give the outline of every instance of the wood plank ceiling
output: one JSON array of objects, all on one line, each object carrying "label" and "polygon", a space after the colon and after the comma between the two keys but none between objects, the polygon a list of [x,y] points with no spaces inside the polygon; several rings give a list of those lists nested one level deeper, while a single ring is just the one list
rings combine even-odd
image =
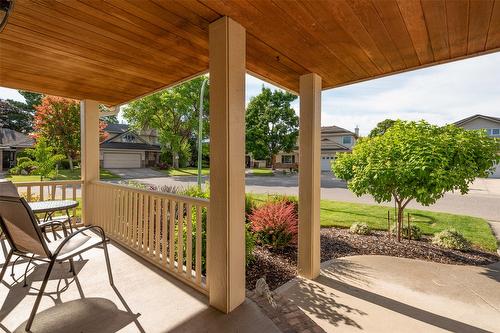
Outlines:
[{"label": "wood plank ceiling", "polygon": [[80,99],[86,98],[95,99],[111,105],[119,104],[208,70],[208,25],[223,15],[232,17],[247,29],[247,70],[294,91],[298,90],[299,75],[314,71],[322,76],[324,89],[335,87],[420,67],[500,50],[500,0],[333,0],[329,1],[307,0],[202,0],[16,0],[14,10],[5,29],[0,35],[0,86],[24,89]]}]

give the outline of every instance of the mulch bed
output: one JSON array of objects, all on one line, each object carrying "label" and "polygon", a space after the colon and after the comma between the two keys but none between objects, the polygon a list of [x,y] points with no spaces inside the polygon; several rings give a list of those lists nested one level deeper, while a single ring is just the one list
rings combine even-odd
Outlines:
[{"label": "mulch bed", "polygon": [[[350,234],[348,229],[330,228],[321,228],[321,262],[336,258],[357,255],[384,255],[432,261],[440,263],[464,265],[486,265],[499,261],[500,257],[496,254],[482,251],[475,249],[469,252],[444,249],[432,244],[428,238],[420,241],[412,241],[404,240],[399,244],[395,239],[389,239],[386,232],[375,231],[372,235],[367,236]],[[280,250],[273,250],[257,245],[254,251],[254,261],[247,267],[246,280],[246,286],[247,290],[254,290],[257,279],[265,277],[270,289],[273,290],[290,280],[297,275],[297,253],[296,248],[292,247]]]}]

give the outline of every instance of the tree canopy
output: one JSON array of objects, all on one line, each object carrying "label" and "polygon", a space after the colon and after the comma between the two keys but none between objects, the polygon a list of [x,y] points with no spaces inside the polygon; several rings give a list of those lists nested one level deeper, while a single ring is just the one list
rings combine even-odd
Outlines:
[{"label": "tree canopy", "polygon": [[272,91],[271,89],[263,87],[259,95],[252,97],[248,105],[246,113],[246,148],[247,152],[251,153],[255,159],[271,159],[273,162],[273,156],[281,151],[290,152],[296,147],[298,135],[299,118],[290,104],[298,97],[288,92],[278,90]]},{"label": "tree canopy", "polygon": [[[200,94],[201,86],[206,77],[202,76],[189,81],[169,89],[158,92],[140,99],[129,104],[124,110],[124,118],[134,127],[139,130],[146,129],[157,129],[159,140],[163,152],[169,154],[172,159],[172,166],[176,168],[179,166],[179,159],[191,155],[190,150],[190,139],[197,136]],[[206,89],[204,98],[203,137],[208,138],[208,89]]]},{"label": "tree canopy", "polygon": [[[52,96],[44,96],[40,105],[35,107],[36,111],[34,119],[34,125],[35,131],[34,135],[37,140],[43,138],[47,140],[48,145],[53,146],[57,153],[65,155],[69,159],[70,168],[73,169],[73,161],[79,159],[80,155],[80,106],[78,101],[76,100]],[[105,138],[107,134],[103,131],[107,124],[101,120],[100,125],[100,132],[101,140]]]},{"label": "tree canopy", "polygon": [[33,115],[24,109],[17,106],[13,101],[9,100],[0,100],[0,125],[7,128],[26,134],[32,132],[32,125]]},{"label": "tree canopy", "polygon": [[481,130],[467,130],[451,125],[440,127],[432,125],[424,121],[416,122],[409,122],[397,120],[383,135],[360,139],[357,143],[352,152],[339,154],[333,166],[334,173],[340,178],[347,181],[349,189],[357,195],[371,194],[377,202],[387,202],[394,198],[398,208],[398,221],[401,222],[403,210],[410,201],[415,200],[423,205],[432,205],[448,191],[459,191],[463,194],[468,192],[470,184],[478,177],[486,177],[498,159],[498,140],[487,136],[486,132]]},{"label": "tree canopy", "polygon": [[378,123],[377,123],[376,127],[371,130],[368,136],[368,137],[373,138],[373,137],[383,135],[389,128],[393,126],[396,121],[391,119],[386,119],[382,121]]}]

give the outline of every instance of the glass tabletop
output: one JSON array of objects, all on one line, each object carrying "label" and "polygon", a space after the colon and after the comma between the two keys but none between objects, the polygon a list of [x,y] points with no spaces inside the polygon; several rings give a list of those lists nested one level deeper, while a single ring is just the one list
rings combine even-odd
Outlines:
[{"label": "glass tabletop", "polygon": [[28,204],[34,213],[42,213],[59,211],[74,208],[78,206],[78,202],[73,200],[53,200],[49,201],[32,202]]}]

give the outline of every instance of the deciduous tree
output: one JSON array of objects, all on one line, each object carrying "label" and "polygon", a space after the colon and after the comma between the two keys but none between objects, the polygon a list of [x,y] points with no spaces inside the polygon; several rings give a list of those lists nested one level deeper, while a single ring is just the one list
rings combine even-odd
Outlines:
[{"label": "deciduous tree", "polygon": [[383,135],[359,140],[351,153],[340,153],[333,165],[333,171],[340,178],[347,181],[349,189],[357,195],[371,194],[377,202],[389,202],[393,198],[397,204],[398,240],[400,240],[404,209],[412,199],[425,206],[433,204],[448,191],[460,191],[461,195],[468,192],[470,184],[478,177],[485,177],[499,159],[497,153],[499,146],[498,140],[487,136],[486,131],[476,130],[467,130],[451,125],[440,127],[431,125],[424,121],[416,122],[409,122],[397,120]]},{"label": "deciduous tree", "polygon": [[[80,153],[80,106],[78,101],[76,100],[52,96],[44,96],[40,105],[35,107],[36,111],[34,121],[34,125],[35,131],[34,136],[37,140],[42,137],[46,139],[49,145],[54,147],[58,153],[65,155],[68,159],[71,171],[73,168],[73,161],[79,159]],[[104,130],[106,123],[101,121],[99,125],[100,129],[100,139],[103,140],[107,135]]]},{"label": "deciduous tree", "polygon": [[[159,140],[163,152],[171,154],[172,160],[172,165],[175,169],[179,167],[179,154],[190,155],[189,148],[189,139],[197,136],[199,108],[200,92],[202,83],[206,77],[202,76],[169,89],[158,92],[140,99],[129,104],[124,111],[124,116],[131,125],[139,130],[144,129],[157,129]],[[208,138],[208,89],[206,89],[204,99],[204,137]]]},{"label": "deciduous tree", "polygon": [[298,135],[299,118],[290,104],[298,97],[290,93],[279,90],[272,91],[271,89],[263,87],[261,93],[251,99],[246,112],[246,148],[247,152],[252,153],[254,158],[259,159],[270,159],[274,165],[274,155],[281,151],[290,152],[296,147]]}]

